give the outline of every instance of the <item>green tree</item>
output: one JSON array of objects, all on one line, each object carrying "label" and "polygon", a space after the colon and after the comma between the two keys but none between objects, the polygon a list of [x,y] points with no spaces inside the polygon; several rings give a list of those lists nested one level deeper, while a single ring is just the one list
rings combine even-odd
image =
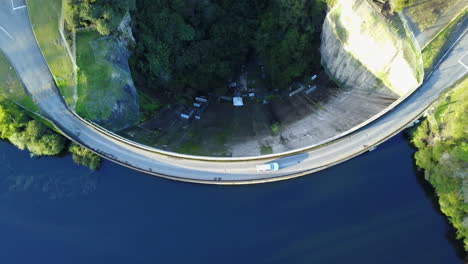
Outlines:
[{"label": "green tree", "polygon": [[64,18],[69,26],[73,29],[77,27],[93,27],[102,35],[108,35],[117,28],[122,18],[126,12],[135,8],[135,0],[98,0],[100,1],[92,0],[64,0],[63,3]]},{"label": "green tree", "polygon": [[260,27],[257,34],[257,40],[256,47],[260,55],[266,63],[266,68],[272,79],[274,87],[283,88],[293,80],[302,76],[306,73],[312,70],[320,69],[318,44],[320,40],[320,34],[325,14],[326,3],[319,0],[312,1],[306,0],[272,0],[267,10],[260,18]]}]

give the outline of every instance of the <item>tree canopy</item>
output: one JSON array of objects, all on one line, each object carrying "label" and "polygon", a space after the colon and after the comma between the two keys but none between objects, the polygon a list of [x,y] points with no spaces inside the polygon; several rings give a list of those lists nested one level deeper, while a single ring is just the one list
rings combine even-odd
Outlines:
[{"label": "tree canopy", "polygon": [[[6,139],[22,150],[28,149],[32,156],[50,156],[57,155],[63,152],[66,146],[69,142],[64,137],[50,129],[40,121],[32,118],[26,114],[23,110],[10,101],[5,99],[0,98],[0,139]],[[76,144],[72,143],[68,149],[73,156],[73,160],[78,164],[86,166],[93,170],[99,168],[102,159],[89,150]]]},{"label": "tree canopy", "polygon": [[108,35],[117,28],[124,14],[129,10],[134,7],[134,0],[64,0],[63,4],[64,12],[64,17],[68,24],[71,28],[84,27],[93,27],[102,35]]},{"label": "tree canopy", "polygon": [[56,155],[62,152],[66,143],[65,138],[53,132],[40,122],[29,117],[21,110],[17,106],[10,102],[2,99],[0,102],[0,139],[7,139],[21,150],[28,149],[31,153],[31,155]]},{"label": "tree canopy", "polygon": [[326,6],[325,0],[204,0],[199,1],[181,0],[137,0],[137,11],[133,13],[136,41],[135,54],[132,64],[145,86],[170,95],[182,94],[195,90],[209,91],[218,86],[225,85],[227,80],[233,77],[239,67],[253,54],[259,57],[265,64],[267,73],[271,76],[273,87],[282,87],[309,71],[319,67],[319,57],[318,44]]}]

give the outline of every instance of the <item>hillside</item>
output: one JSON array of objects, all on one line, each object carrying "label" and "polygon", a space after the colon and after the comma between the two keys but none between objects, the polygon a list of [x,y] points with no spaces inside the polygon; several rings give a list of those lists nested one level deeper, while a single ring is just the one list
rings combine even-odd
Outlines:
[{"label": "hillside", "polygon": [[328,14],[323,27],[322,44],[321,48],[322,58],[322,63],[332,77],[345,88],[359,87],[363,90],[384,92],[388,94],[401,96],[415,89],[421,84],[423,77],[421,55],[419,50],[414,45],[398,15],[394,15],[390,20],[382,15],[365,0],[348,1],[339,0]]}]

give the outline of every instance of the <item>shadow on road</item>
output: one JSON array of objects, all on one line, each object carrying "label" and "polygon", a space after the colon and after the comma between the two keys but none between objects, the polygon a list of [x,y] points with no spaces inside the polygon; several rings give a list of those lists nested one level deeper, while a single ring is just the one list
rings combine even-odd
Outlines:
[{"label": "shadow on road", "polygon": [[302,154],[293,155],[277,159],[270,162],[268,163],[278,163],[279,167],[279,169],[282,169],[290,167],[298,164],[305,160],[309,157],[309,154],[307,153],[300,153]]}]

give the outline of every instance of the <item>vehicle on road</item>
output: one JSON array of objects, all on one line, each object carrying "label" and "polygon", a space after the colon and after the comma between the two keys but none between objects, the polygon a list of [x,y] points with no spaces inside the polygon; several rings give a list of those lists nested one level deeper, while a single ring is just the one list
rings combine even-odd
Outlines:
[{"label": "vehicle on road", "polygon": [[263,172],[274,171],[278,171],[279,169],[279,164],[277,163],[269,163],[267,164],[257,165],[257,172]]}]

